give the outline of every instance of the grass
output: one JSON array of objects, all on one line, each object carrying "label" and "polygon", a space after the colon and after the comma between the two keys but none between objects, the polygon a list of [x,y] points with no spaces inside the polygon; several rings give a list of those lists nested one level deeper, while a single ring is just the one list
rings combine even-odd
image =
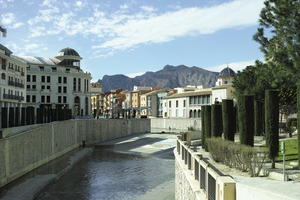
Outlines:
[{"label": "grass", "polygon": [[[294,161],[298,160],[298,140],[296,139],[288,139],[290,140],[285,140],[285,145],[286,149],[285,154],[285,158],[286,164],[288,164],[292,161]],[[277,157],[276,158],[276,162],[281,162],[283,161],[283,157],[281,151],[279,151],[279,153]]]}]

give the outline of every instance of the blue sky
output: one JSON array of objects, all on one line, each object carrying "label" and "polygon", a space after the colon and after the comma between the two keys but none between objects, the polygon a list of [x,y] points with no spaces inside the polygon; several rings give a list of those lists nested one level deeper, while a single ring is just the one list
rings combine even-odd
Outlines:
[{"label": "blue sky", "polygon": [[6,38],[0,38],[0,42],[9,48],[17,55],[39,56],[46,57],[54,57],[60,49],[67,47],[75,48],[83,58],[81,68],[92,73],[94,81],[106,74],[125,74],[132,76],[148,71],[157,71],[167,64],[176,65],[184,64],[188,66],[199,66],[210,70],[217,71],[228,64],[236,70],[241,69],[246,65],[253,63],[257,59],[263,59],[257,43],[251,39],[256,30],[258,23],[259,13],[263,5],[263,0],[150,0],[26,0],[0,0],[0,23],[8,29],[8,34]]}]

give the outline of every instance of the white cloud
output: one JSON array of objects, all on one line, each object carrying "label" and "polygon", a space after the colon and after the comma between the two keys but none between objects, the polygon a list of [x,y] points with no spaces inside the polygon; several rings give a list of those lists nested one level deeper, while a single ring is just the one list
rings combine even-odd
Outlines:
[{"label": "white cloud", "polygon": [[15,15],[12,13],[3,13],[5,14],[1,14],[1,23],[5,25],[9,25],[15,22]]},{"label": "white cloud", "polygon": [[226,64],[223,64],[211,67],[207,67],[206,69],[212,71],[219,72],[223,69],[227,67],[227,66],[234,70],[235,72],[240,71],[241,71],[246,68],[246,67],[250,65],[254,65],[255,64],[255,60],[249,60],[251,61],[246,61],[234,62]]},{"label": "white cloud", "polygon": [[223,29],[230,28],[253,25],[257,23],[260,10],[263,4],[262,0],[254,0],[250,1],[246,0],[236,0],[231,2],[212,7],[204,8],[187,8],[172,12],[164,13],[164,14],[142,19],[131,19],[120,25],[115,26],[112,31],[115,33],[116,37],[99,45],[99,48],[126,49],[141,44],[166,42],[174,39],[175,38],[189,35],[210,34]]},{"label": "white cloud", "polygon": [[48,48],[43,45],[45,44],[35,43],[27,43],[23,45],[18,44],[14,43],[9,43],[4,45],[6,46],[14,52],[14,54],[25,55],[29,53],[40,53],[41,50],[47,50]]},{"label": "white cloud", "polygon": [[124,4],[120,6],[120,9],[128,9],[130,7],[126,4]]},{"label": "white cloud", "polygon": [[83,2],[81,1],[77,1],[75,2],[76,6],[80,7],[83,6]]},{"label": "white cloud", "polygon": [[157,10],[153,7],[151,6],[141,6],[141,9],[146,12],[153,12]]},{"label": "white cloud", "polygon": [[126,74],[124,75],[131,78],[135,78],[136,76],[140,76],[146,73],[144,72],[135,72],[137,73],[132,73]]},{"label": "white cloud", "polygon": [[[28,20],[29,28],[32,37],[63,34],[72,35],[82,35],[87,38],[94,38],[99,42],[94,42],[93,49],[99,49],[102,55],[111,55],[118,50],[133,49],[141,45],[146,44],[167,42],[180,37],[213,33],[223,29],[232,28],[238,28],[257,24],[260,11],[263,5],[263,0],[235,0],[215,6],[209,7],[197,7],[183,8],[159,14],[155,8],[148,6],[142,6],[140,10],[136,13],[128,13],[123,10],[128,8],[127,4],[121,5],[119,10],[109,13],[105,12],[105,7],[99,5],[87,6],[82,9],[86,10],[70,9],[76,7],[76,4],[82,5],[83,0],[75,1],[79,3],[65,5],[60,5],[58,0],[44,0],[42,4],[42,9],[38,11],[38,15]],[[82,12],[91,14],[83,16]],[[68,9],[67,13],[64,9]],[[67,8],[66,6],[72,6]]]},{"label": "white cloud", "polygon": [[24,23],[20,22],[18,22],[14,24],[10,27],[13,29],[19,28],[20,27],[24,25]]}]

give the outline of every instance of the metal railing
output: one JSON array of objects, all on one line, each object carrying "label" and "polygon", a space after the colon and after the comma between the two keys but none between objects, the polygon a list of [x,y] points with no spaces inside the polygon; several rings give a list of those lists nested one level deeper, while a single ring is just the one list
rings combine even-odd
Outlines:
[{"label": "metal railing", "polygon": [[[203,158],[199,152],[195,152],[187,146],[186,142],[179,139],[177,141],[176,151],[177,153],[188,170],[191,170],[195,180],[197,180],[199,184],[199,188],[206,196],[207,200],[222,200],[224,199],[221,197],[230,196],[232,197],[227,200],[235,200],[235,193],[232,191],[235,191],[235,183],[233,179],[227,175],[225,175],[216,168],[209,162],[207,158]],[[230,185],[231,189],[228,189],[228,185]],[[225,187],[226,184],[226,189]]]},{"label": "metal railing", "polygon": [[3,99],[7,99],[14,100],[22,101],[25,99],[23,98],[25,97],[11,94],[3,94]]}]

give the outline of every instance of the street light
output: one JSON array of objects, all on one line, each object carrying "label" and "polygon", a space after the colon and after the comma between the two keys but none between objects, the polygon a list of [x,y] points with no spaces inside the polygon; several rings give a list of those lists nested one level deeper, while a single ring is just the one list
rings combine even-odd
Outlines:
[{"label": "street light", "polygon": [[2,36],[5,37],[6,37],[7,33],[7,29],[6,29],[2,26],[0,24],[0,32],[2,32]]}]

